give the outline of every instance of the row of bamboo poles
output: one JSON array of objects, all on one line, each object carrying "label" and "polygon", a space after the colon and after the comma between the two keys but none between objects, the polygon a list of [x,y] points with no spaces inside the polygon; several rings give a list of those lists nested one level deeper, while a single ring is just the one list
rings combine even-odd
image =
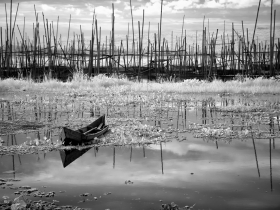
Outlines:
[{"label": "row of bamboo poles", "polygon": [[[25,18],[22,30],[16,23],[19,5],[18,3],[14,21],[12,17],[12,0],[11,1],[9,22],[6,4],[5,3],[6,27],[0,27],[0,78],[14,76],[13,72],[34,78],[38,78],[43,75],[48,75],[56,78],[59,71],[66,70],[70,75],[77,71],[82,71],[90,76],[102,73],[111,74],[125,74],[139,79],[144,77],[153,78],[164,77],[168,78],[176,76],[178,78],[198,77],[206,79],[222,76],[240,74],[248,76],[274,76],[279,74],[280,60],[280,40],[275,38],[275,24],[276,10],[273,11],[273,1],[271,1],[270,43],[265,42],[255,39],[255,34],[261,2],[260,0],[252,40],[249,39],[248,28],[245,32],[242,20],[242,33],[238,32],[232,23],[232,34],[226,34],[224,25],[224,30],[220,36],[218,30],[210,35],[209,26],[205,28],[205,16],[203,21],[202,42],[199,46],[196,32],[196,43],[188,44],[186,29],[184,31],[184,17],[181,35],[174,38],[173,31],[171,35],[171,42],[162,36],[162,12],[163,0],[161,4],[160,22],[158,26],[158,33],[150,34],[150,21],[148,27],[147,41],[144,42],[145,11],[143,9],[143,20],[137,22],[138,36],[135,31],[132,6],[130,0],[131,16],[131,28],[128,22],[128,30],[124,40],[116,43],[115,36],[115,23],[114,4],[112,4],[112,28],[109,37],[102,37],[102,29],[98,25],[98,21],[95,14],[93,14],[91,36],[90,40],[86,40],[81,25],[79,33],[74,32],[72,40],[70,40],[71,18],[70,14],[67,40],[66,44],[62,44],[62,39],[59,33],[59,15],[55,27],[53,22],[49,22],[42,12],[43,22],[43,34],[40,34],[40,23],[38,19],[38,14],[34,4],[34,12],[36,21],[33,25],[33,37],[27,37],[25,29]],[[17,30],[18,36],[14,35]],[[146,47],[142,46],[146,42]],[[132,30],[132,38],[130,34]]]}]

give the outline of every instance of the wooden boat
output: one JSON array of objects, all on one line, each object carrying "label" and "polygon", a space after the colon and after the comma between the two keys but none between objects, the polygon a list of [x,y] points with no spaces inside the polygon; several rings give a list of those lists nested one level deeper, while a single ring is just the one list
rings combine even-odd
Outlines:
[{"label": "wooden boat", "polygon": [[108,125],[105,125],[105,114],[100,117],[92,123],[87,126],[84,127],[77,130],[73,130],[65,127],[64,126],[60,135],[60,139],[64,146],[65,145],[75,145],[85,143],[89,143],[94,144],[100,142],[96,138],[102,135],[107,132],[109,128]]}]

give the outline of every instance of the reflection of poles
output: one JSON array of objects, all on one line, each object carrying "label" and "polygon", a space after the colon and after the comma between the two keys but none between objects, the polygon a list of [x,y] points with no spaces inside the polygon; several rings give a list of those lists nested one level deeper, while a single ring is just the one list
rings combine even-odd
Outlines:
[{"label": "reflection of poles", "polygon": [[146,157],[145,154],[145,146],[143,144],[143,157],[145,158]]},{"label": "reflection of poles", "polygon": [[115,168],[115,146],[113,149],[113,168]]},{"label": "reflection of poles", "polygon": [[181,117],[182,121],[183,129],[185,129],[184,116],[183,104],[182,106],[181,104],[181,109],[182,119]]},{"label": "reflection of poles", "polygon": [[135,115],[136,109],[135,111],[136,104],[133,104],[133,116],[135,119]]},{"label": "reflection of poles", "polygon": [[210,116],[212,123],[213,124],[214,124],[213,111],[211,106],[210,109]]},{"label": "reflection of poles", "polygon": [[[180,104],[178,104],[178,108],[177,121],[177,128],[178,130],[179,123],[179,119],[180,115],[179,117],[180,113]],[[179,103],[179,102],[178,101],[178,103]]]},{"label": "reflection of poles", "polygon": [[[270,125],[269,123],[270,129],[270,135],[271,133],[274,134],[274,118],[270,117]],[[273,149],[275,149],[275,140],[273,137]]]},{"label": "reflection of poles", "polygon": [[142,113],[141,102],[140,103],[140,119],[142,117]]},{"label": "reflection of poles", "polygon": [[163,160],[162,147],[162,143],[160,143],[161,157],[161,162],[162,170],[162,174],[164,174],[163,167]]},{"label": "reflection of poles", "polygon": [[185,114],[185,129],[186,127],[186,120],[187,110],[187,106],[186,101],[184,105],[186,106],[184,106],[185,110],[184,108]]},{"label": "reflection of poles", "polygon": [[206,101],[202,101],[202,124],[206,124],[207,122],[206,118],[207,116],[207,102]]},{"label": "reflection of poles", "polygon": [[[15,180],[15,166],[14,155],[12,155],[13,169],[13,174]],[[12,146],[14,144],[13,141],[13,135],[11,135],[12,142]]]},{"label": "reflection of poles", "polygon": [[218,150],[218,141],[216,141],[216,147]]},{"label": "reflection of poles", "polygon": [[13,174],[15,180],[15,166],[14,159],[14,155],[12,155],[13,165]]},{"label": "reflection of poles", "polygon": [[130,163],[132,159],[132,147],[131,145],[130,156]]},{"label": "reflection of poles", "polygon": [[271,146],[271,139],[269,139],[270,153],[270,177],[271,191],[273,191],[273,187],[272,176],[272,161]]},{"label": "reflection of poles", "polygon": [[254,148],[255,155],[257,168],[258,172],[258,176],[260,177],[260,172],[258,162],[256,149],[255,144],[254,138],[252,137],[253,144]]},{"label": "reflection of poles", "polygon": [[37,139],[40,140],[40,134],[38,130],[37,135]]},{"label": "reflection of poles", "polygon": [[50,128],[49,133],[49,138],[51,141],[51,143],[53,143],[52,138],[52,130]]},{"label": "reflection of poles", "polygon": [[[14,133],[14,136],[15,144],[18,145],[17,142],[16,135]],[[18,157],[20,165],[22,165],[20,155],[18,155]]]},{"label": "reflection of poles", "polygon": [[260,176],[260,172],[258,162],[256,149],[255,142],[253,136],[253,132],[252,134],[253,130],[252,132],[252,125],[251,127],[251,132],[252,140],[254,148],[256,162],[258,173],[259,178]]}]

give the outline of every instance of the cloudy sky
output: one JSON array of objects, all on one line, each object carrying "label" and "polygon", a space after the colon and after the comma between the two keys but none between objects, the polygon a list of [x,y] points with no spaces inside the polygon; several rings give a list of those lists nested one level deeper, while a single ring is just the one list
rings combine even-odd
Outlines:
[{"label": "cloudy sky", "polygon": [[[81,27],[86,36],[90,36],[93,12],[95,11],[98,21],[98,27],[102,27],[102,35],[108,35],[111,28],[111,23],[112,3],[114,4],[115,12],[115,33],[124,39],[128,29],[128,22],[130,26],[130,35],[131,33],[131,17],[129,0],[90,0],[13,0],[13,13],[15,14],[17,3],[19,3],[19,11],[17,21],[19,28],[23,29],[24,16],[26,23],[26,30],[30,32],[35,21],[34,6],[36,6],[36,10],[39,14],[40,29],[43,29],[43,24],[42,11],[47,19],[54,22],[55,29],[58,16],[59,16],[59,33],[62,37],[66,37],[69,19],[71,13],[71,35],[74,32],[79,33]],[[180,34],[182,27],[183,18],[185,15],[185,20],[184,29],[188,31],[202,31],[203,16],[205,16],[207,24],[209,18],[210,27],[210,31],[222,30],[224,21],[226,21],[226,28],[230,29],[233,22],[237,28],[241,26],[241,22],[243,19],[245,28],[249,28],[251,32],[255,22],[259,0],[165,0],[163,3],[163,24],[162,29],[164,36],[170,36],[172,30],[176,34]],[[155,34],[160,18],[160,4],[161,0],[131,0],[133,9],[134,23],[135,33],[138,33],[138,21],[142,21],[143,11],[144,9],[145,19],[144,33],[148,33],[148,24],[151,24],[151,32]],[[271,0],[262,0],[258,23],[258,30],[265,30],[265,34],[269,34],[270,10]],[[5,2],[9,13],[10,0],[0,0],[0,25],[4,31],[5,25]],[[274,0],[274,8],[278,12],[276,20],[280,20],[280,0]],[[278,30],[280,24],[276,22]]]}]

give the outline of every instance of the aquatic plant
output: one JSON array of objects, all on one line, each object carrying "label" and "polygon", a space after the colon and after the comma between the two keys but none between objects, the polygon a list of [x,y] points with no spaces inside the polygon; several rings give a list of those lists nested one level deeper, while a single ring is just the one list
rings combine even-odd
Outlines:
[{"label": "aquatic plant", "polygon": [[85,91],[87,90],[96,92],[103,91],[107,88],[111,88],[115,89],[121,87],[123,91],[133,91],[134,93],[145,92],[152,92],[161,91],[165,93],[173,92],[178,93],[254,93],[252,94],[261,93],[273,93],[278,94],[280,91],[280,84],[278,80],[272,79],[268,79],[260,77],[255,79],[247,79],[243,81],[229,81],[225,82],[218,80],[214,80],[211,82],[202,81],[195,79],[184,80],[183,82],[168,82],[158,83],[156,82],[142,83],[130,81],[126,78],[123,77],[119,78],[115,76],[109,77],[102,74],[94,77],[89,77],[80,72],[74,74],[73,79],[66,82],[62,82],[55,79],[49,79],[42,82],[38,83],[30,79],[0,79],[0,88],[2,89],[15,91],[19,90],[30,91],[38,90],[43,91],[70,91],[68,90]]}]

